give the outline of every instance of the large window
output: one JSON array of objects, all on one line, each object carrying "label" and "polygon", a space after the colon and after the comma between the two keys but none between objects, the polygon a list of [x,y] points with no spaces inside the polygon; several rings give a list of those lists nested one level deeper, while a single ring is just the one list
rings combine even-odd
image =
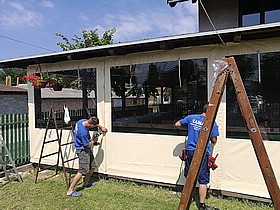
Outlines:
[{"label": "large window", "polygon": [[112,125],[113,132],[146,133],[161,134],[186,135],[186,133],[174,128],[174,123],[179,119],[189,114],[196,113],[200,113],[204,104],[207,100],[207,59],[194,59],[188,60],[150,63],[111,67],[111,79]]},{"label": "large window", "polygon": [[240,18],[240,26],[248,26],[261,24],[277,22],[280,22],[280,1],[276,1],[258,0],[253,2],[249,0],[240,0],[239,2]]},{"label": "large window", "polygon": [[[63,121],[63,114],[64,106],[68,107],[71,120],[74,124],[78,120],[84,118],[88,118],[89,116],[96,115],[96,69],[90,69],[70,70],[64,71],[60,71],[48,73],[43,73],[44,77],[48,80],[48,84],[46,88],[34,88],[35,108],[36,127],[40,127],[45,128],[48,117],[49,112],[51,108],[57,113],[56,117],[58,122]],[[60,88],[56,88],[57,84],[59,84]]]},{"label": "large window", "polygon": [[[280,63],[280,52],[273,53],[266,53],[234,56],[246,90],[252,109],[259,126],[262,136],[264,140],[280,140],[280,93],[279,89],[280,77],[280,71],[279,67]],[[240,110],[236,100],[236,96],[231,81],[228,81],[226,92],[227,106],[227,137],[232,138],[249,138],[245,124],[240,112]]]}]

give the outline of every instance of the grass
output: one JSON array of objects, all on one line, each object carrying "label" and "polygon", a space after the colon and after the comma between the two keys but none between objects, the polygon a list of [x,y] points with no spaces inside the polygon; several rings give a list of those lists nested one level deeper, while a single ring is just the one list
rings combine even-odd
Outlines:
[{"label": "grass", "polygon": [[[81,181],[76,188],[84,194],[81,197],[77,198],[66,196],[66,187],[63,175],[62,173],[53,178],[45,180],[41,180],[36,185],[34,182],[35,178],[35,174],[32,172],[23,177],[24,181],[23,183],[12,181],[3,186],[0,186],[0,209],[10,209],[14,210],[19,209],[25,210],[25,209],[68,210],[92,209],[95,210],[165,210],[176,210],[178,206],[181,194],[165,188],[156,187],[151,185],[139,184],[132,182],[113,179],[99,179],[96,186],[91,188],[81,189]],[[256,210],[264,210],[272,209],[274,208],[266,204],[234,199],[226,199],[219,197],[209,196],[207,199],[207,204],[220,208],[222,210],[226,209],[231,210],[247,210],[251,209]],[[197,209],[195,202],[192,201],[190,209],[193,210]]]}]

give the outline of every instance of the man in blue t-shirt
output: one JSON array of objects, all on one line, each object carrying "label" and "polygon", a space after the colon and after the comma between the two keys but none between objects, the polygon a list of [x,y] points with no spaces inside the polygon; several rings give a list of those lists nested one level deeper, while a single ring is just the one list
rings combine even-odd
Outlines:
[{"label": "man in blue t-shirt", "polygon": [[97,144],[98,138],[99,137],[93,137],[95,138],[91,139],[89,131],[89,128],[95,128],[99,129],[106,134],[107,130],[107,129],[99,124],[99,119],[96,117],[92,117],[88,119],[82,119],[77,122],[75,127],[74,136],[74,142],[76,150],[79,160],[79,168],[77,173],[73,179],[73,180],[67,192],[67,195],[73,197],[77,197],[82,196],[80,192],[74,190],[74,188],[79,181],[82,177],[83,176],[85,176],[83,186],[86,187],[90,187],[95,185],[97,183],[90,183],[89,180],[93,173],[95,168],[97,167],[94,158],[92,151],[92,146]]},{"label": "man in blue t-shirt", "polygon": [[[206,113],[208,106],[208,102],[203,108],[203,114],[195,114],[189,115],[175,123],[175,126],[180,129],[188,130],[188,138],[186,144],[186,156],[187,156],[184,174],[186,178],[187,176],[197,143]],[[211,146],[209,141],[203,162],[201,168],[198,179],[199,183],[199,192],[200,206],[200,210],[209,209],[214,209],[211,207],[205,205],[205,201],[207,192],[207,185],[210,181],[210,171],[208,167],[208,159],[211,153]],[[219,136],[218,127],[215,121],[210,135],[210,140],[213,145],[217,142],[217,136]]]}]

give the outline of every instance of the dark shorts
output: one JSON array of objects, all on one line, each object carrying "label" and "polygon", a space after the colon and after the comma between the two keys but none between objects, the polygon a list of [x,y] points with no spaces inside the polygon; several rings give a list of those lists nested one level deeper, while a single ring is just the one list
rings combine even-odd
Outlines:
[{"label": "dark shorts", "polygon": [[77,154],[79,158],[79,167],[78,171],[84,175],[86,175],[89,171],[90,169],[95,168],[97,167],[96,162],[95,162],[92,150],[88,151],[80,150],[82,151],[77,151]]},{"label": "dark shorts", "polygon": [[[208,155],[205,155],[201,168],[198,179],[198,182],[201,184],[209,184],[210,180],[210,171],[208,167]],[[194,153],[194,150],[187,150],[186,154],[187,158],[185,166],[184,176],[187,177],[187,176],[190,166]]]}]

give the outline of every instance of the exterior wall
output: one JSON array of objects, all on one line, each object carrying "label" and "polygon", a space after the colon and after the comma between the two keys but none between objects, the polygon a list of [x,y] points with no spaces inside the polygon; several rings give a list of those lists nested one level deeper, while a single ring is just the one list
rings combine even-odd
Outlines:
[{"label": "exterior wall", "polygon": [[[238,19],[239,15],[238,8],[238,0],[229,0],[225,1],[221,0],[217,1],[218,0],[206,0],[208,1],[203,1],[203,4],[206,9],[206,10],[212,21],[217,30],[221,29],[225,29],[234,28],[238,27]],[[212,31],[214,30],[205,13],[202,7],[200,5],[199,8],[199,32]]]},{"label": "exterior wall", "polygon": [[[229,43],[225,46],[221,44],[204,46],[192,47],[147,53],[143,53],[99,59],[91,59],[76,61],[63,62],[63,66],[59,63],[51,64],[41,64],[44,68],[50,70],[54,69],[59,70],[74,69],[80,67],[92,67],[97,69],[97,112],[102,124],[108,128],[108,133],[100,139],[101,145],[94,148],[98,165],[98,172],[110,175],[142,180],[172,184],[184,185],[183,166],[178,156],[183,148],[185,138],[182,136],[176,136],[145,134],[141,134],[117,133],[111,132],[111,107],[110,67],[113,66],[152,62],[177,60],[181,59],[204,58],[208,58],[208,95],[210,96],[212,91],[211,86],[214,82],[212,65],[215,60],[219,60],[226,56],[267,52],[280,52],[280,40],[276,37],[275,39],[251,41],[245,41],[241,43]],[[210,188],[220,190],[269,198],[269,195],[256,158],[250,140],[236,139],[232,139],[226,138],[226,104],[225,97],[223,97],[218,113],[216,121],[219,126],[220,135],[217,144],[214,149],[214,154],[219,154],[217,162],[219,168],[212,173]],[[35,129],[33,113],[34,113],[34,105],[33,90],[30,86],[29,91],[30,96],[29,101],[30,121],[31,147],[31,162],[38,162],[41,148],[41,144],[45,131],[44,129]],[[274,142],[266,141],[265,146],[277,179],[280,180],[280,169],[277,165],[280,161],[280,157],[278,154],[280,147],[279,142]],[[71,139],[70,131],[63,131],[63,142],[69,142]],[[74,148],[70,147],[64,150],[64,156],[73,155]],[[51,164],[55,164],[56,159],[46,158],[42,163]],[[54,146],[44,150],[50,153],[58,149]],[[56,133],[50,130],[47,136],[52,139]],[[27,70],[31,73],[34,70],[32,66]],[[77,167],[77,162],[71,166]]]},{"label": "exterior wall", "polygon": [[27,93],[25,94],[8,94],[0,95],[0,115],[9,114],[22,114],[27,113],[28,109],[28,105],[27,103],[28,97]]}]

